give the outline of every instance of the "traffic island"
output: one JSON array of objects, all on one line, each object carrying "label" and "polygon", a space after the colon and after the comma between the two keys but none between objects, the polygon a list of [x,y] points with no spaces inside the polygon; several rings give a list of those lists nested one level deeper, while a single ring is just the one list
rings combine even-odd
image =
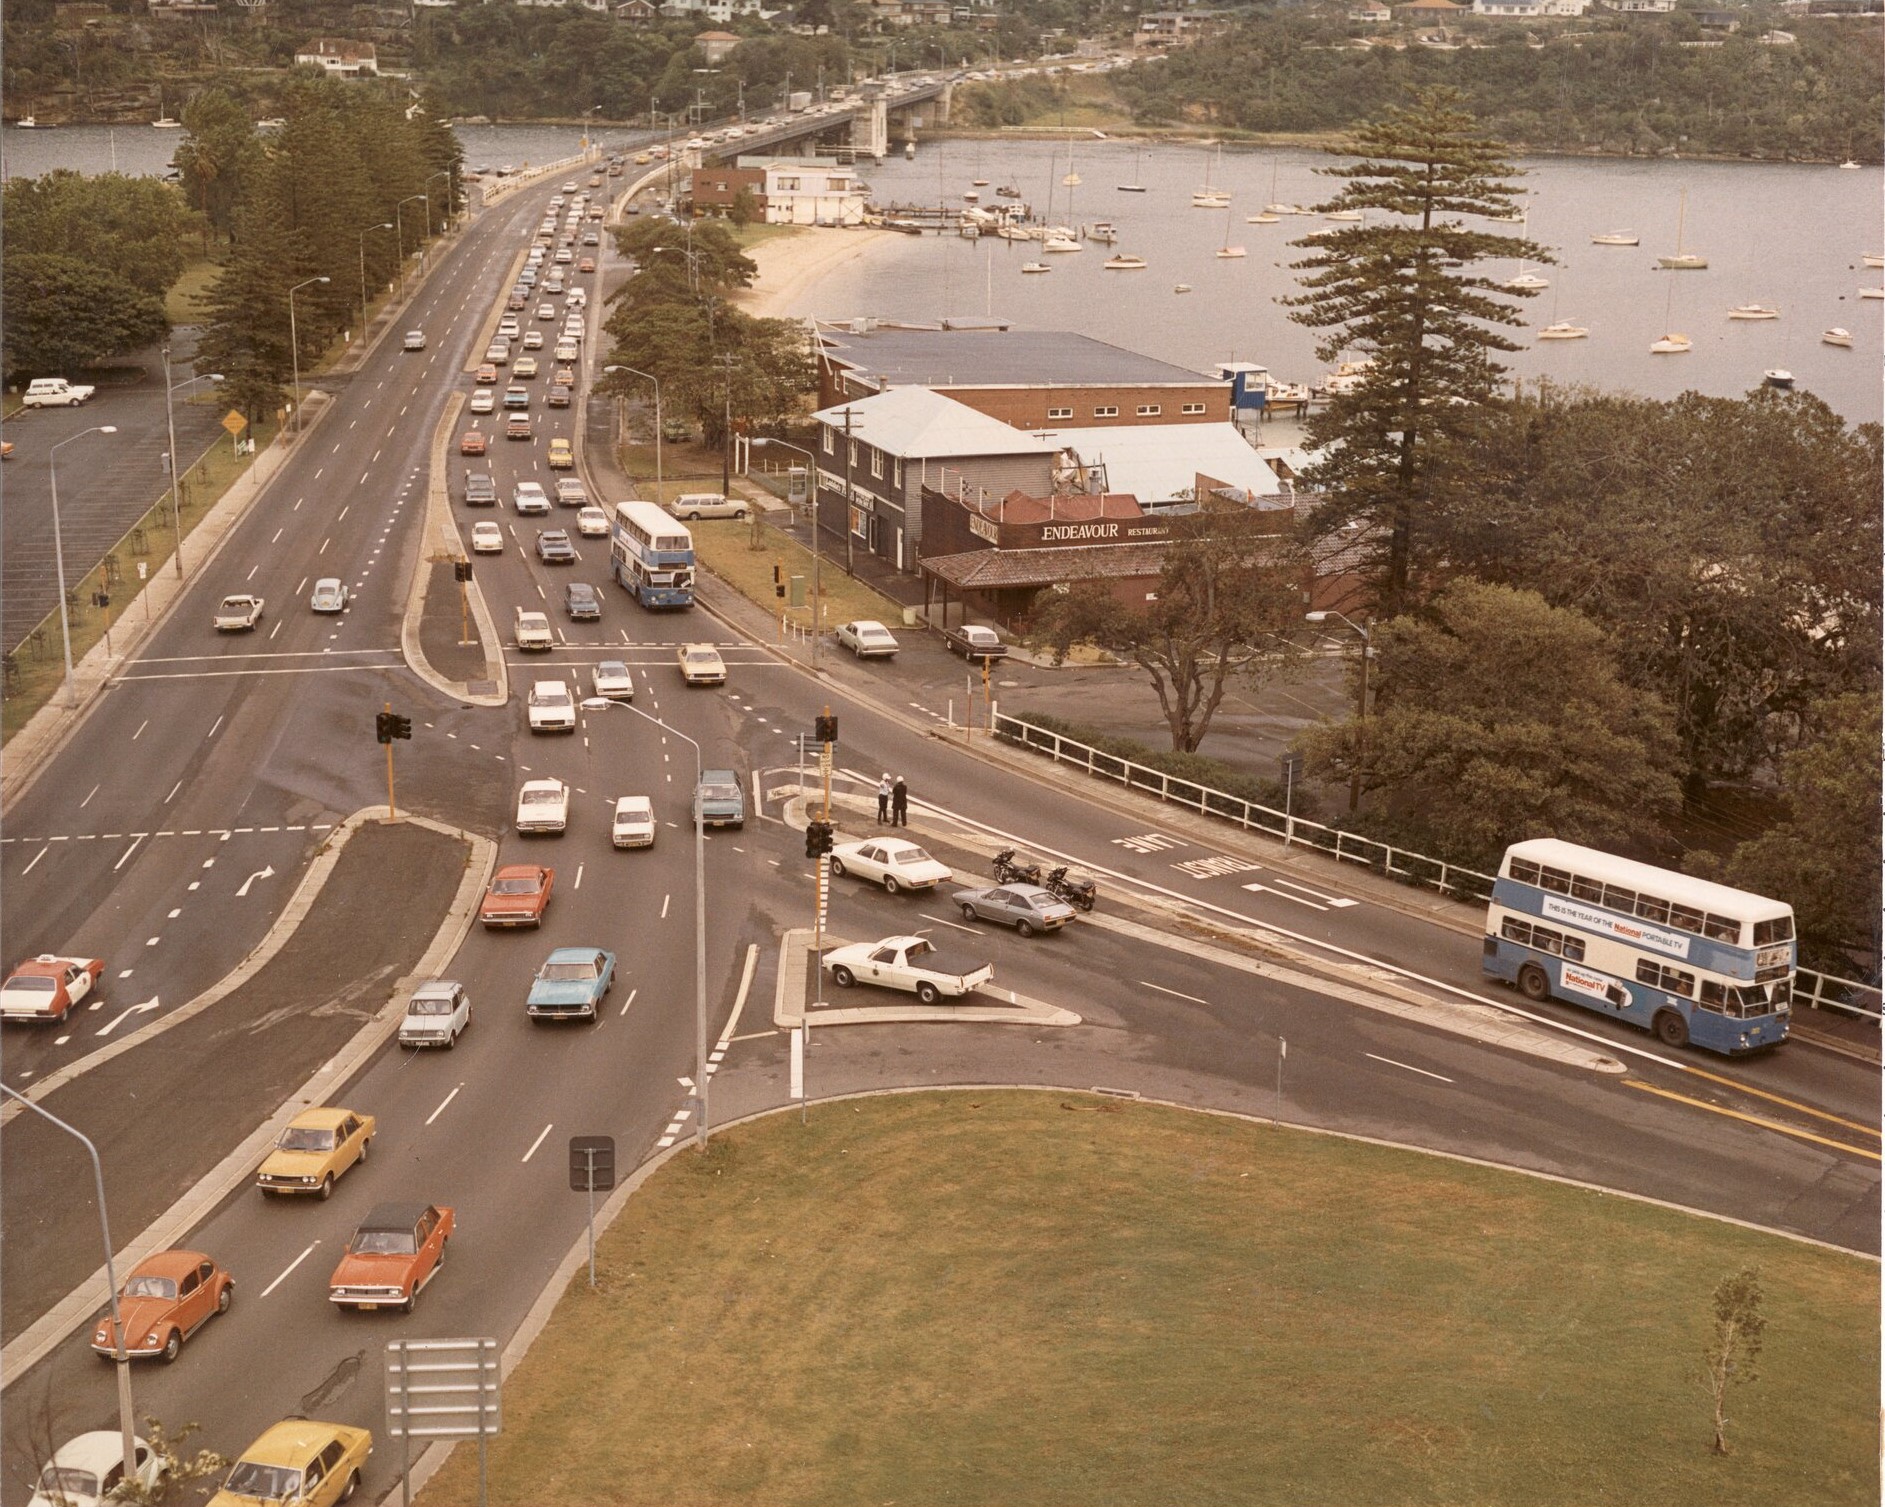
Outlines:
[{"label": "traffic island", "polygon": [[503,641],[476,580],[475,559],[464,546],[451,505],[450,455],[464,396],[458,391],[449,396],[432,440],[423,530],[401,624],[401,651],[413,672],[444,693],[470,705],[502,706],[508,697]]},{"label": "traffic island", "polygon": [[[705,1153],[678,1147],[611,1202],[594,1291],[577,1266],[527,1355],[507,1355],[502,1434],[489,1443],[491,1504],[765,1504],[996,1503],[1325,1504],[1653,1502],[1669,1507],[1877,1501],[1878,1264],[1860,1256],[1573,1184],[1361,1140],[1079,1092],[975,1088],[819,1102],[718,1129]],[[1758,1381],[1733,1391],[1728,1456],[1711,1454],[1711,1402],[1696,1378],[1713,1335],[1716,1284],[1754,1267],[1767,1320]],[[480,1501],[477,1450],[459,1448],[420,1494],[421,1507]]]}]

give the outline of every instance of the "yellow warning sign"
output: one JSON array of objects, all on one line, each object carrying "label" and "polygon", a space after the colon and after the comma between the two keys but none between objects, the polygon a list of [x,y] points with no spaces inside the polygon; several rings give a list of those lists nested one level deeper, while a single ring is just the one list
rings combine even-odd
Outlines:
[{"label": "yellow warning sign", "polygon": [[221,421],[221,425],[232,437],[238,435],[249,426],[246,418],[232,409]]}]

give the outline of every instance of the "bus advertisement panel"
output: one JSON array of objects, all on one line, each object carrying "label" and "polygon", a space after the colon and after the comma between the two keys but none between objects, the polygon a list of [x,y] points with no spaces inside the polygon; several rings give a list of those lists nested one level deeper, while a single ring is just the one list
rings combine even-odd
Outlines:
[{"label": "bus advertisement panel", "polygon": [[1785,903],[1555,839],[1514,843],[1502,859],[1488,912],[1481,962],[1484,974],[1514,985],[1534,1003],[1555,998],[1627,1020],[1653,1032],[1668,1046],[1693,1045],[1731,1055],[1775,1046],[1787,1037],[1797,952],[1792,911]]},{"label": "bus advertisement panel", "polygon": [[645,609],[687,608],[693,604],[695,556],[690,531],[653,502],[633,500],[616,504],[611,534],[611,575]]}]

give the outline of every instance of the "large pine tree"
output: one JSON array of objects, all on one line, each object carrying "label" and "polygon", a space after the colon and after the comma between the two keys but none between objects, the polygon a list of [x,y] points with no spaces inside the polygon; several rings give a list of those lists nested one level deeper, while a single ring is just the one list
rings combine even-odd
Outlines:
[{"label": "large pine tree", "polygon": [[1364,221],[1294,245],[1311,249],[1297,267],[1305,293],[1283,300],[1295,321],[1327,333],[1317,347],[1319,359],[1372,361],[1366,380],[1336,398],[1308,424],[1309,444],[1324,451],[1314,479],[1329,497],[1318,522],[1331,528],[1359,521],[1380,544],[1373,552],[1377,615],[1393,616],[1407,604],[1416,528],[1426,503],[1434,454],[1472,410],[1494,400],[1502,370],[1493,354],[1520,349],[1499,330],[1522,322],[1509,298],[1524,296],[1474,268],[1492,259],[1552,260],[1544,249],[1522,238],[1481,229],[1483,222],[1514,219],[1522,193],[1496,142],[1481,136],[1454,88],[1435,87],[1417,91],[1409,105],[1360,130],[1340,154],[1358,159],[1318,171],[1346,184],[1320,211],[1363,211]]}]

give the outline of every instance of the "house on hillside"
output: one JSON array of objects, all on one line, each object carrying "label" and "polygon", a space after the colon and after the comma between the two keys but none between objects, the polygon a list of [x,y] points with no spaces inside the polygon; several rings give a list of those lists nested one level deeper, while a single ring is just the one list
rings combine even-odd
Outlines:
[{"label": "house on hillside", "polygon": [[710,67],[717,66],[739,45],[741,39],[737,35],[723,31],[712,30],[699,33],[694,40],[695,49],[700,52],[706,65]]},{"label": "house on hillside", "polygon": [[295,54],[296,65],[312,65],[322,69],[331,76],[346,77],[376,76],[379,72],[374,44],[333,38],[317,38]]}]

